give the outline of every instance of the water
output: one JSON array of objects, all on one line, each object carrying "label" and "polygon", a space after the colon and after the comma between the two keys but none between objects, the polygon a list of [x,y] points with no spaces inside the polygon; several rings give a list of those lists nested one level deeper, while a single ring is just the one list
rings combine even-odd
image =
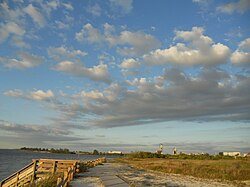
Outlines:
[{"label": "water", "polygon": [[[0,149],[0,181],[32,162],[32,159],[58,159],[79,160],[93,160],[101,157],[103,156],[95,155],[87,155],[79,154],[81,155],[75,154],[58,154],[33,152],[29,151],[19,150],[14,150]],[[108,156],[108,158],[114,158],[114,156]]]}]

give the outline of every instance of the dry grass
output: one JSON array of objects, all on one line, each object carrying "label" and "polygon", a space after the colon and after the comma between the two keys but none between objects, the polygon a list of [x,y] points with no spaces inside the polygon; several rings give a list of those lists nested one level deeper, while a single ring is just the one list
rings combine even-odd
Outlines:
[{"label": "dry grass", "polygon": [[58,177],[62,177],[62,175],[58,174],[57,175],[53,175],[49,176],[42,180],[36,182],[30,185],[32,187],[56,187],[57,179]]},{"label": "dry grass", "polygon": [[162,172],[167,173],[173,173],[177,174],[190,175],[196,177],[210,179],[232,180],[231,181],[237,180],[241,181],[250,180],[250,160],[192,160],[169,159],[153,158],[140,159],[136,158],[122,158],[120,159],[116,159],[116,161],[126,163],[137,169],[150,170]]}]

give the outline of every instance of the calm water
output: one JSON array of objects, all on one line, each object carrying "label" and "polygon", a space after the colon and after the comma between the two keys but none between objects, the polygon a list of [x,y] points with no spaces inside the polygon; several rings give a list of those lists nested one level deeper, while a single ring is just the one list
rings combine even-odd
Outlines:
[{"label": "calm water", "polygon": [[[94,155],[87,155],[67,154],[62,154],[42,153],[32,152],[28,151],[16,150],[12,150],[0,149],[0,181],[32,162],[32,159],[47,159],[45,158],[52,159],[59,159],[80,160],[92,160],[100,157],[102,156]],[[107,157],[109,158],[113,158],[115,157],[109,156]]]}]

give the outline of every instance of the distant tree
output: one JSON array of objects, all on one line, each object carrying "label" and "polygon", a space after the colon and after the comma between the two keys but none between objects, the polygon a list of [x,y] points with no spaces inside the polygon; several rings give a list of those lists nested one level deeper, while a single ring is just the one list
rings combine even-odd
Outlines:
[{"label": "distant tree", "polygon": [[95,149],[93,152],[94,155],[99,155],[99,152]]}]

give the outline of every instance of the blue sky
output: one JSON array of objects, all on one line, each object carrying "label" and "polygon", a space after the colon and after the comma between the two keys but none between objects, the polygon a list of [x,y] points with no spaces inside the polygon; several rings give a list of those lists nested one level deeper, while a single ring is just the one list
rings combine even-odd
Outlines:
[{"label": "blue sky", "polygon": [[155,151],[161,142],[164,146],[164,153],[170,153],[173,147],[182,152],[202,152],[217,153],[221,151],[234,151],[249,152],[250,148],[250,111],[250,24],[247,20],[250,16],[250,0],[225,1],[205,0],[170,1],[160,0],[155,1],[131,0],[93,0],[79,1],[7,0],[0,2],[0,148],[39,147],[66,147],[72,150],[82,150],[91,151],[96,148],[101,151],[120,150],[125,152],[136,151]]}]

